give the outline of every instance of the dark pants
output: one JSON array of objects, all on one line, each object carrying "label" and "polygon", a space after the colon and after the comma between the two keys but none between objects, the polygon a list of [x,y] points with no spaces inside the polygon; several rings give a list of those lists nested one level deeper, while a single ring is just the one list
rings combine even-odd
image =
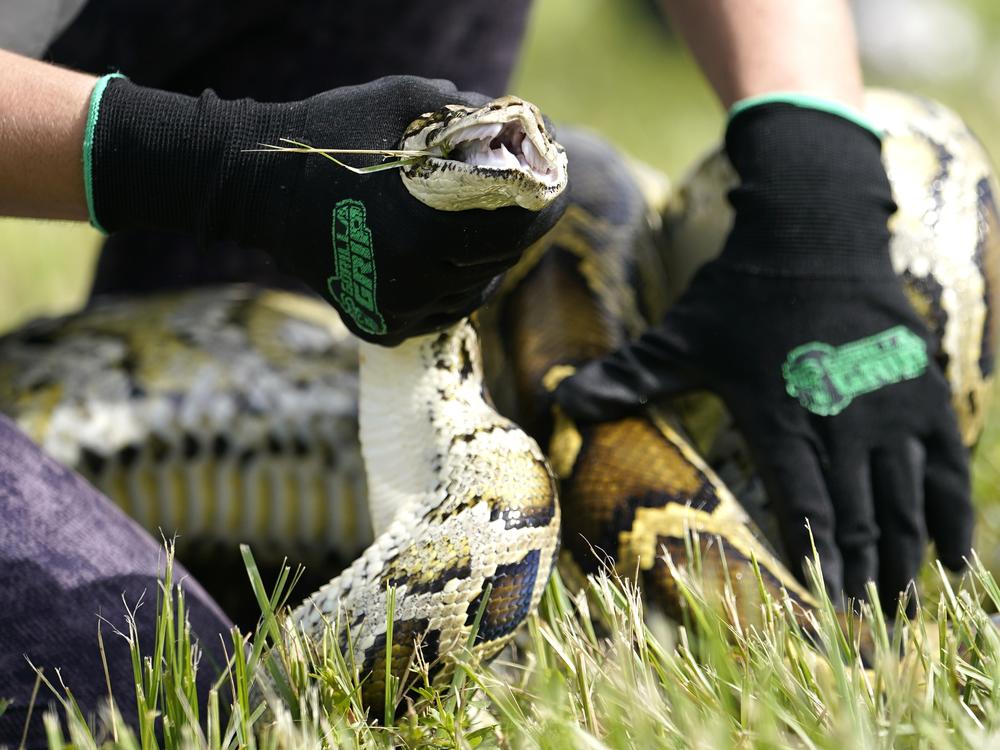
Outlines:
[{"label": "dark pants", "polygon": [[[28,660],[58,688],[61,679],[87,713],[108,697],[98,644],[98,629],[101,625],[114,696],[127,720],[135,716],[135,694],[128,645],[113,629],[126,632],[126,603],[130,609],[143,602],[136,612],[141,644],[147,654],[152,651],[159,576],[163,573],[164,547],[75,473],[46,456],[8,420],[0,414],[0,697],[14,701],[0,718],[0,745],[18,746],[36,676]],[[228,637],[230,622],[203,589],[180,567],[175,570],[175,581],[183,581],[191,626],[205,653],[199,674],[202,695],[225,662],[219,636]],[[42,744],[41,714],[55,698],[47,688],[41,687],[32,718],[31,744]]]},{"label": "dark pants", "polygon": [[[305,0],[277,3],[267,0],[92,0],[46,54],[48,60],[93,73],[121,71],[137,83],[192,94],[210,87],[226,98],[249,96],[264,101],[294,100],[337,86],[358,83],[393,73],[452,79],[459,88],[495,95],[504,92],[519,45],[530,0],[508,0],[502,7],[482,0]],[[92,712],[107,694],[97,641],[98,615],[122,628],[125,601],[131,606],[145,596],[137,615],[141,641],[151,647],[163,547],[78,476],[51,461],[7,420],[0,417],[0,697],[14,701],[0,719],[0,745],[18,746],[35,677],[25,655],[57,684],[56,667],[84,710]],[[92,294],[129,293],[232,281],[248,281],[294,287],[298,284],[280,276],[265,254],[230,244],[200,246],[189,238],[160,232],[122,232],[107,240],[100,259]],[[206,654],[200,674],[203,683],[214,676],[220,656],[219,635],[229,630],[228,618],[190,577],[185,581],[192,624]],[[103,630],[113,689],[127,721],[135,721],[134,691],[127,645],[106,626]],[[32,718],[32,744],[42,743],[39,707]],[[43,688],[41,707],[51,700]]]}]

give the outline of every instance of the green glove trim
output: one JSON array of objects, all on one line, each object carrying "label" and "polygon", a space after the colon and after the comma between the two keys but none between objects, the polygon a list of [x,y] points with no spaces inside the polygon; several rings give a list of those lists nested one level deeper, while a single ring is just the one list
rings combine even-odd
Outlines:
[{"label": "green glove trim", "polygon": [[112,73],[99,78],[91,94],[84,134],[82,158],[85,195],[88,210],[90,225],[104,234],[108,234],[100,224],[96,216],[93,195],[92,159],[94,132],[96,127],[101,100],[105,89],[110,80],[116,78],[126,78],[120,73]]},{"label": "green glove trim", "polygon": [[797,92],[773,92],[739,100],[732,105],[728,113],[729,122],[740,113],[756,106],[772,103],[785,103],[800,107],[826,112],[843,118],[873,133],[877,138],[882,139],[884,135],[884,131],[876,125],[861,112],[851,107],[833,99]]},{"label": "green glove trim", "polygon": [[835,416],[849,405],[854,397],[875,391],[889,385],[918,377],[924,373],[928,364],[927,348],[924,340],[904,326],[897,326],[880,333],[836,347],[820,342],[807,343],[792,350],[782,368],[788,394],[797,399],[808,410],[820,416]]}]

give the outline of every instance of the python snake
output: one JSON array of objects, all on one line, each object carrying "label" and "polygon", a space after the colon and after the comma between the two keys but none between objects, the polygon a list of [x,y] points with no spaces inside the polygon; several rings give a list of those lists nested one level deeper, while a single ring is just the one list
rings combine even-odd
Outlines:
[{"label": "python snake", "polygon": [[[649,598],[675,614],[681,606],[672,565],[687,562],[694,532],[706,581],[719,587],[729,579],[738,597],[755,597],[754,559],[769,590],[787,591],[806,613],[813,603],[747,515],[767,518],[765,502],[738,436],[717,401],[703,394],[651,407],[646,414],[602,425],[575,426],[550,414],[548,388],[563,369],[603,355],[659,318],[699,265],[720,249],[730,216],[724,193],[735,177],[721,152],[708,157],[676,192],[650,169],[630,164],[597,137],[562,131],[572,162],[569,210],[508,275],[498,300],[477,313],[484,358],[467,324],[387,350],[361,345],[361,396],[355,369],[360,347],[323,303],[300,295],[248,287],[207,288],[140,299],[109,299],[73,316],[32,323],[0,340],[0,407],[49,453],[75,467],[151,530],[181,531],[182,546],[250,541],[258,554],[283,554],[327,569],[361,556],[296,613],[313,633],[339,611],[359,616],[362,672],[380,674],[385,655],[385,586],[398,585],[394,654],[412,657],[419,636],[424,659],[444,659],[463,643],[487,585],[492,587],[477,647],[485,655],[496,651],[537,602],[554,554],[561,505],[563,557],[574,569],[591,572],[610,559],[626,576],[637,570]],[[1000,257],[995,179],[982,148],[955,114],[935,103],[886,91],[869,94],[868,114],[886,130],[885,159],[900,210],[893,219],[893,259],[911,298],[942,345],[942,365],[951,385],[965,440],[972,445],[981,429],[993,377],[997,274]],[[561,480],[557,506],[552,478],[536,445],[487,405],[482,370],[499,409],[544,445]],[[496,113],[516,104],[520,118],[532,108],[506,100],[466,135],[496,138],[507,125]],[[411,127],[423,148],[462,119],[454,113]],[[409,175],[429,183],[432,203],[443,195],[434,181],[452,169],[429,162]],[[521,182],[537,157],[522,151],[512,185]],[[525,194],[526,205],[542,199],[552,180],[546,177]],[[374,679],[365,695],[377,712],[380,684]],[[478,138],[457,153],[484,151]],[[364,460],[357,441],[359,400]],[[510,201],[506,188],[491,191]]]}]

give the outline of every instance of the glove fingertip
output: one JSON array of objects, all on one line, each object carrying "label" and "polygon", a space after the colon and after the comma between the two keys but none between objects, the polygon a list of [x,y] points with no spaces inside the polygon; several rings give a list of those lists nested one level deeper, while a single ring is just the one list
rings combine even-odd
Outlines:
[{"label": "glove fingertip", "polygon": [[606,377],[602,367],[603,362],[593,362],[580,369],[577,373],[563,380],[555,389],[554,398],[561,408],[573,419],[580,422],[603,422],[622,417],[635,411],[644,403],[644,399],[616,380]]},{"label": "glove fingertip", "polygon": [[939,558],[943,566],[951,572],[954,573],[963,573],[968,567],[968,555],[964,556],[958,557],[947,557],[943,556]]},{"label": "glove fingertip", "polygon": [[936,557],[944,567],[953,572],[961,572],[965,570],[972,555],[973,531],[973,520],[971,515],[967,518],[963,517],[955,519],[947,528],[939,528],[931,533],[934,543]]},{"label": "glove fingertip", "polygon": [[967,564],[967,559],[971,556],[974,524],[971,511],[967,513],[959,511],[958,516],[946,525],[938,521],[936,528],[932,533],[938,558],[948,569],[957,572],[963,570]]},{"label": "glove fingertip", "polygon": [[523,249],[532,244],[550,231],[564,214],[569,202],[569,189],[564,189],[555,199],[539,211],[533,211],[516,207],[512,207],[519,217],[527,226],[524,236],[520,238],[517,244],[518,249]]}]

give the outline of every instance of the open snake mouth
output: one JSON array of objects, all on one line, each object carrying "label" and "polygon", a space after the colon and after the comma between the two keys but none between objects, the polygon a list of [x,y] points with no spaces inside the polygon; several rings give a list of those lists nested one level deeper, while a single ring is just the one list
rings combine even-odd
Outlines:
[{"label": "open snake mouth", "polygon": [[536,106],[515,97],[502,97],[478,109],[453,105],[421,117],[408,128],[401,145],[405,149],[422,150],[430,154],[418,164],[403,170],[404,182],[411,193],[433,207],[445,210],[461,210],[467,208],[494,208],[513,203],[534,210],[542,208],[564,189],[567,180],[565,151],[553,140]]},{"label": "open snake mouth", "polygon": [[543,140],[541,148],[533,142],[521,121],[517,120],[513,122],[471,125],[464,127],[453,136],[451,149],[446,158],[473,166],[501,170],[518,170],[543,183],[554,184],[559,180],[558,162],[554,154],[550,157],[542,156],[547,146]]}]

